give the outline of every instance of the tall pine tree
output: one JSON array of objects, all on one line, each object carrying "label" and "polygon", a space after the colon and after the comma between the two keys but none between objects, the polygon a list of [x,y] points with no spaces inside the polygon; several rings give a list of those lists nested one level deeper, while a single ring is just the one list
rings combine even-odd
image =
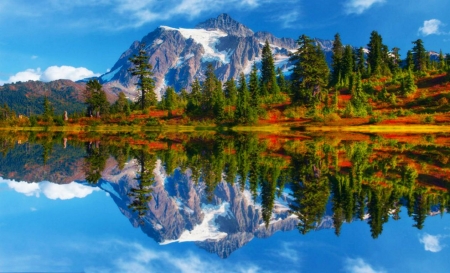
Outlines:
[{"label": "tall pine tree", "polygon": [[417,71],[422,72],[426,70],[427,68],[427,63],[429,59],[428,54],[425,49],[423,43],[424,42],[420,39],[417,40],[412,42],[414,46],[412,50],[414,66],[414,70]]},{"label": "tall pine tree", "polygon": [[138,81],[136,84],[140,93],[137,103],[140,104],[141,110],[143,110],[147,107],[156,105],[157,101],[156,95],[154,89],[154,79],[152,78],[153,74],[152,70],[152,66],[149,62],[149,58],[145,50],[145,44],[141,43],[139,47],[138,55],[135,55],[128,60],[134,65],[129,69],[132,76],[138,76]]},{"label": "tall pine tree", "polygon": [[267,93],[261,93],[264,95],[272,95],[276,96],[280,94],[280,89],[277,82],[276,77],[274,62],[271,49],[268,41],[266,40],[265,44],[262,50],[261,69],[261,90]]},{"label": "tall pine tree", "polygon": [[341,82],[342,72],[342,61],[344,52],[344,48],[340,38],[340,36],[338,32],[334,37],[332,52],[333,52],[331,67],[332,69],[332,74],[331,85],[334,86],[340,83]]},{"label": "tall pine tree", "polygon": [[301,35],[297,41],[298,47],[297,51],[291,56],[291,61],[296,62],[291,76],[292,82],[292,103],[299,105],[300,104],[311,104],[313,101],[313,97],[317,96],[320,91],[320,88],[327,86],[329,77],[329,69],[320,46],[316,45],[312,39],[305,35]]},{"label": "tall pine tree", "polygon": [[382,73],[382,60],[383,62],[382,53],[382,39],[380,35],[376,31],[372,31],[371,34],[369,44],[367,45],[369,51],[367,55],[368,63],[370,67],[370,74],[373,75],[381,75]]}]

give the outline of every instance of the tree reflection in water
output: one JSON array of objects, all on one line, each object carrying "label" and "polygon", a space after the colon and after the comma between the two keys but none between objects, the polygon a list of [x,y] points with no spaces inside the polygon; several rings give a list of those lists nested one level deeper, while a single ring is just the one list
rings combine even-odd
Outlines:
[{"label": "tree reflection in water", "polygon": [[[336,235],[340,234],[344,222],[349,223],[357,219],[366,220],[370,227],[372,237],[377,238],[382,232],[384,224],[390,219],[399,220],[402,207],[406,207],[408,214],[415,222],[414,227],[422,230],[427,216],[438,212],[443,213],[449,209],[450,164],[448,159],[450,144],[439,144],[438,139],[447,139],[445,135],[428,138],[436,142],[425,142],[415,135],[410,141],[399,141],[379,136],[360,136],[353,139],[340,136],[335,137],[313,136],[277,136],[247,133],[210,134],[197,132],[188,134],[154,134],[150,136],[135,136],[99,135],[86,141],[81,137],[66,136],[68,145],[62,152],[62,136],[27,134],[17,136],[3,135],[0,139],[2,156],[0,160],[1,175],[11,169],[29,171],[22,166],[39,164],[31,159],[15,160],[25,153],[31,154],[40,149],[45,164],[51,169],[57,164],[61,164],[60,156],[67,161],[71,156],[77,160],[82,158],[85,180],[94,186],[100,181],[108,159],[112,157],[117,161],[120,171],[132,158],[138,165],[135,182],[126,193],[129,199],[128,208],[134,212],[143,224],[152,200],[154,183],[154,169],[159,159],[167,175],[172,176],[177,170],[190,173],[189,179],[195,183],[204,183],[206,199],[211,203],[216,197],[215,192],[219,184],[225,181],[232,185],[237,184],[241,191],[249,190],[253,201],[261,204],[260,215],[267,228],[272,220],[275,200],[287,192],[289,197],[289,214],[298,220],[298,232],[305,234],[319,226],[327,212],[327,207],[332,209],[331,219]],[[26,151],[16,144],[19,137],[22,143],[28,143]],[[74,151],[84,145],[84,154]],[[28,174],[16,174],[24,177]]]}]

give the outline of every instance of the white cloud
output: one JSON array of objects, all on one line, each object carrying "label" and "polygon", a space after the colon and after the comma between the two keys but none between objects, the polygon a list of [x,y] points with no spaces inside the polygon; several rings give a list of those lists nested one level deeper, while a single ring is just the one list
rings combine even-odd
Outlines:
[{"label": "white cloud", "polygon": [[384,273],[387,271],[381,270],[376,270],[372,268],[372,266],[365,262],[363,259],[359,258],[355,259],[350,259],[350,258],[345,261],[345,268],[346,272],[353,273]]},{"label": "white cloud", "polygon": [[293,28],[298,27],[298,25],[296,26],[295,24],[297,21],[299,17],[299,12],[294,10],[295,11],[290,12],[280,16],[279,17],[278,21],[282,22],[282,27],[285,28]]},{"label": "white cloud", "polygon": [[443,25],[441,21],[436,19],[430,19],[432,20],[428,20],[424,21],[424,25],[418,29],[419,33],[425,36],[426,36],[434,34],[438,35],[442,33],[441,32],[439,29],[441,25],[442,26]]},{"label": "white cloud", "polygon": [[375,4],[382,4],[386,2],[386,0],[348,0],[344,5],[346,14],[361,14],[371,7]]},{"label": "white cloud", "polygon": [[34,81],[39,81],[42,73],[39,67],[36,69],[28,69],[24,71],[19,72],[9,78],[6,82],[10,82],[27,81],[31,80]]},{"label": "white cloud", "polygon": [[13,180],[6,180],[2,179],[1,178],[0,183],[5,183],[12,189],[19,193],[21,193],[27,196],[34,196],[39,197],[41,192],[40,188],[38,183],[17,182]]},{"label": "white cloud", "polygon": [[41,182],[42,185],[40,187],[43,193],[47,198],[55,200],[58,199],[64,200],[76,198],[83,198],[95,191],[99,191],[101,189],[79,184],[74,182],[67,184],[57,184],[49,182]]},{"label": "white cloud", "polygon": [[30,80],[33,81],[52,81],[60,79],[68,79],[74,81],[96,76],[100,76],[100,74],[87,69],[83,67],[61,66],[51,66],[42,72],[40,68],[34,69],[28,69],[24,71],[19,72],[12,76],[10,76],[8,80],[0,83],[12,83],[20,81],[25,82]]},{"label": "white cloud", "polygon": [[299,254],[297,250],[298,245],[297,244],[284,242],[283,244],[282,242],[281,249],[275,254],[277,255],[292,262],[297,263],[300,259]]},{"label": "white cloud", "polygon": [[31,59],[33,59],[33,60],[38,58],[38,56],[37,55],[33,55],[32,54]]},{"label": "white cloud", "polygon": [[[247,9],[251,10],[268,3],[278,2],[274,0],[224,0],[220,1],[214,0],[168,0],[164,1],[156,0],[79,0],[75,1],[57,0],[43,0],[36,4],[31,4],[25,5],[19,1],[15,0],[13,1],[8,1],[8,13],[0,11],[0,15],[18,17],[32,17],[57,18],[58,22],[57,26],[72,27],[81,27],[93,29],[103,29],[114,31],[138,27],[150,22],[161,21],[171,19],[175,17],[186,17],[191,19],[207,13],[218,12],[229,12],[235,10]],[[98,16],[99,12],[88,12],[78,13],[83,9],[101,11],[101,17]]]},{"label": "white cloud", "polygon": [[424,248],[426,251],[435,252],[440,252],[444,246],[441,245],[440,240],[443,237],[439,235],[435,236],[425,233],[419,239],[420,243],[424,244]]},{"label": "white cloud", "polygon": [[43,194],[49,199],[55,200],[58,199],[65,200],[75,198],[83,198],[95,191],[99,191],[100,189],[80,184],[73,182],[69,184],[57,184],[45,181],[39,183],[17,182],[13,180],[9,180],[0,178],[0,183],[6,183],[8,187],[14,190],[27,196],[33,196],[40,197],[41,194]]},{"label": "white cloud", "polygon": [[[233,265],[223,266],[222,263],[217,263],[215,260],[208,257],[200,257],[190,252],[175,256],[172,253],[160,250],[149,249],[138,243],[130,243],[119,241],[112,241],[108,242],[103,242],[99,243],[103,251],[101,254],[106,256],[102,260],[104,264],[111,264],[106,272],[142,273],[149,272],[160,272],[164,271],[169,272],[194,273],[203,272],[234,272],[251,273],[260,272],[260,269],[255,265],[247,262],[243,262]],[[86,271],[102,272],[102,268],[86,268]],[[89,248],[81,246],[74,246],[82,252]]]},{"label": "white cloud", "polygon": [[76,67],[68,66],[52,66],[47,68],[44,72],[42,76],[42,80],[45,81],[51,81],[59,79],[68,79],[74,81],[80,80],[86,78],[97,76],[101,74],[97,74],[86,68],[82,67],[74,68]]}]

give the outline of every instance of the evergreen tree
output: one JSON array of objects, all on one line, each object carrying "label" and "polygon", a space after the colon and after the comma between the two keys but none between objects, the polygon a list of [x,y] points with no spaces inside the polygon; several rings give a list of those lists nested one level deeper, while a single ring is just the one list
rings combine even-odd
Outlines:
[{"label": "evergreen tree", "polygon": [[444,70],[446,69],[446,65],[444,56],[442,50],[440,50],[439,55],[439,70]]},{"label": "evergreen tree", "polygon": [[309,104],[313,103],[313,98],[317,96],[320,91],[320,88],[327,86],[329,77],[329,69],[322,51],[319,46],[315,45],[313,40],[305,35],[301,35],[297,41],[299,47],[296,52],[292,55],[291,60],[296,62],[291,76],[292,82],[292,102],[295,104]]},{"label": "evergreen tree", "polygon": [[225,119],[225,109],[226,101],[224,93],[222,89],[222,84],[220,80],[216,78],[216,88],[214,89],[213,98],[213,111],[214,117],[218,123]]},{"label": "evergreen tree", "polygon": [[382,39],[380,35],[376,31],[372,31],[370,38],[369,44],[367,45],[369,51],[367,55],[368,63],[370,65],[370,69],[371,69],[370,75],[381,75],[382,69]]},{"label": "evergreen tree", "polygon": [[232,119],[234,118],[234,113],[232,110],[232,106],[236,106],[237,100],[237,89],[234,78],[231,78],[225,82],[225,88],[224,92],[226,100],[226,104],[228,105],[227,114],[228,112],[228,117]]},{"label": "evergreen tree", "polygon": [[252,68],[252,70],[250,74],[249,82],[248,86],[250,95],[250,107],[252,107],[252,110],[259,114],[260,110],[260,89],[258,83],[258,70],[256,64],[254,64]]},{"label": "evergreen tree", "polygon": [[332,52],[333,53],[331,66],[332,70],[332,74],[331,85],[334,86],[337,84],[341,82],[342,72],[342,63],[344,52],[344,48],[342,43],[340,37],[339,33],[336,33],[334,37]]},{"label": "evergreen tree", "polygon": [[354,69],[353,64],[354,66],[353,54],[353,50],[351,46],[347,45],[344,49],[344,53],[341,64],[341,75],[342,83],[348,86],[350,78],[352,74]]},{"label": "evergreen tree", "polygon": [[447,53],[445,56],[445,64],[448,70],[449,69],[450,71],[450,53]]},{"label": "evergreen tree", "polygon": [[156,105],[157,101],[156,95],[154,89],[154,80],[152,77],[153,73],[152,71],[153,67],[149,62],[149,58],[145,50],[145,43],[140,43],[138,55],[135,55],[128,60],[134,65],[129,70],[132,76],[138,76],[138,81],[136,84],[140,93],[137,103],[140,104],[141,110],[143,110],[148,107]]},{"label": "evergreen tree", "polygon": [[392,56],[391,60],[392,70],[397,69],[400,65],[401,60],[400,53],[399,54],[400,49],[398,47],[394,47],[393,49],[392,47]]},{"label": "evergreen tree", "polygon": [[421,72],[425,71],[427,67],[427,63],[429,59],[428,55],[424,47],[423,43],[424,42],[420,39],[417,40],[412,42],[414,45],[413,49],[412,49],[414,65],[414,70],[417,71]]},{"label": "evergreen tree", "polygon": [[405,70],[413,70],[414,68],[414,61],[413,54],[411,50],[408,50],[407,52],[407,56],[405,62],[406,63],[405,66]]},{"label": "evergreen tree", "polygon": [[289,94],[290,92],[289,88],[288,83],[283,73],[283,72],[279,66],[277,69],[278,83],[278,85],[280,89],[280,93],[281,92],[285,94]]},{"label": "evergreen tree", "polygon": [[164,108],[168,110],[168,116],[170,119],[173,115],[172,112],[177,106],[177,95],[173,87],[169,86],[169,88],[168,86],[164,95],[163,102],[163,104]]},{"label": "evergreen tree", "polygon": [[382,75],[389,76],[392,74],[391,66],[392,60],[392,54],[393,53],[389,52],[388,46],[384,45],[382,45],[382,54],[381,73]]},{"label": "evergreen tree", "polygon": [[87,113],[89,116],[94,115],[99,118],[101,114],[108,114],[110,106],[105,93],[101,85],[97,79],[92,79],[87,82],[85,92],[85,102],[87,105]]},{"label": "evergreen tree", "polygon": [[235,120],[238,123],[244,124],[251,123],[253,122],[252,117],[253,116],[251,112],[252,110],[250,106],[250,95],[248,91],[245,76],[242,72],[239,79],[239,81],[238,98],[236,107]]},{"label": "evergreen tree", "polygon": [[214,95],[216,91],[217,85],[218,80],[217,79],[214,72],[214,68],[211,63],[209,63],[205,74],[206,78],[204,82],[203,83],[202,88],[201,109],[204,115],[209,115],[210,117],[213,113],[214,103],[215,97]]},{"label": "evergreen tree", "polygon": [[179,107],[185,109],[186,106],[188,101],[189,94],[185,88],[182,88],[180,92],[179,101]]},{"label": "evergreen tree", "polygon": [[[50,103],[49,99],[45,95],[43,106],[44,109],[43,114],[43,120],[47,122],[52,122],[54,114],[52,105]],[[8,110],[10,109],[7,109],[8,113],[9,112]]]},{"label": "evergreen tree", "polygon": [[280,89],[277,82],[276,77],[274,62],[271,49],[268,41],[266,40],[265,44],[262,50],[261,69],[261,89],[268,93],[261,93],[264,95],[272,95],[276,96],[280,94]]},{"label": "evergreen tree", "polygon": [[400,68],[401,58],[399,53],[400,49],[397,47],[393,47],[392,50],[391,54],[389,57],[389,67],[393,75],[393,81],[396,81],[399,73],[400,73]]},{"label": "evergreen tree", "polygon": [[360,47],[358,51],[355,72],[359,72],[361,75],[365,74],[366,71],[365,66],[365,55],[364,48],[362,47]]},{"label": "evergreen tree", "polygon": [[413,93],[416,91],[417,87],[415,84],[414,77],[412,70],[408,70],[407,74],[404,80],[403,88],[402,90],[405,95],[408,95]]},{"label": "evergreen tree", "polygon": [[367,97],[365,93],[364,92],[362,84],[361,75],[358,73],[356,73],[353,86],[351,93],[351,98],[350,102],[352,107],[353,107],[354,114],[357,116],[361,116],[363,117],[367,115]]},{"label": "evergreen tree", "polygon": [[110,112],[113,113],[127,113],[127,109],[130,109],[130,104],[124,93],[121,90],[118,95],[118,99],[111,107]]},{"label": "evergreen tree", "polygon": [[237,97],[237,89],[236,84],[234,78],[231,78],[225,82],[225,88],[224,92],[226,100],[228,105],[236,105]]},{"label": "evergreen tree", "polygon": [[194,116],[199,114],[200,112],[200,108],[202,97],[201,88],[202,90],[200,83],[196,77],[191,85],[191,92],[188,97],[188,102],[186,107],[186,111],[188,115]]}]

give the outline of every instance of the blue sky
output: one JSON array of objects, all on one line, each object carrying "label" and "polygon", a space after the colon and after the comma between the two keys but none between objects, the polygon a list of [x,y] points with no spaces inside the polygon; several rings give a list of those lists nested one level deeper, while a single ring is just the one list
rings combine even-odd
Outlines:
[{"label": "blue sky", "polygon": [[420,38],[424,41],[425,49],[450,53],[450,0],[321,0],[317,1],[295,0],[280,1],[270,0],[170,0],[166,1],[152,0],[42,0],[38,1],[22,0],[1,0],[0,5],[0,84],[20,80],[42,80],[47,81],[63,78],[75,80],[86,77],[105,73],[131,44],[135,40],[139,40],[160,25],[189,28],[200,22],[224,12],[256,31],[263,30],[269,31],[279,37],[297,38],[301,34],[324,39],[332,39],[335,33],[339,32],[344,43],[362,47],[367,44],[372,30],[378,31],[389,48],[400,47],[403,58],[412,46],[411,42]]}]

